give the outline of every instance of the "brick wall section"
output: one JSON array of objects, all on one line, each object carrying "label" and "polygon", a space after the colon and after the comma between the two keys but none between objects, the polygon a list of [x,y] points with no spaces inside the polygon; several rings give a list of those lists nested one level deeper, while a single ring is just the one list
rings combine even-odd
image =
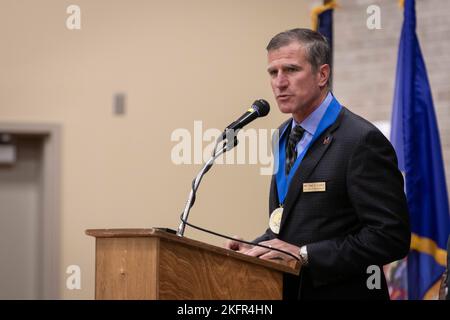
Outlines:
[{"label": "brick wall section", "polygon": [[[378,1],[362,0],[339,0],[341,7],[334,12],[334,93],[343,104],[356,113],[371,121],[390,121],[391,117],[398,46],[403,16],[403,11],[395,0],[382,0]],[[450,1],[434,0],[416,0],[417,32],[428,73],[440,134],[446,173],[447,188],[450,189],[450,26],[448,14],[450,10]],[[369,30],[366,26],[367,15],[366,10],[370,4],[378,5],[381,10],[381,30]]]}]

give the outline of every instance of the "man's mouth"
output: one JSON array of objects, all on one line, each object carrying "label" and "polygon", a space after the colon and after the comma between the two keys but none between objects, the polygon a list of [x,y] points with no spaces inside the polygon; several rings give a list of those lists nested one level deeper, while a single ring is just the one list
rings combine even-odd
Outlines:
[{"label": "man's mouth", "polygon": [[277,99],[282,101],[287,100],[291,97],[293,96],[291,95],[285,94],[281,94],[277,96]]}]

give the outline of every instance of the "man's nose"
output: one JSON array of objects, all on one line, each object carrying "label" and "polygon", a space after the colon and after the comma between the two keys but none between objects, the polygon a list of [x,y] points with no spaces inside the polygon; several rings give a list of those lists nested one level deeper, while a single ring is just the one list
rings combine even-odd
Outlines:
[{"label": "man's nose", "polygon": [[282,73],[280,72],[275,79],[275,83],[274,83],[277,88],[284,88],[288,86],[288,80],[286,76]]}]

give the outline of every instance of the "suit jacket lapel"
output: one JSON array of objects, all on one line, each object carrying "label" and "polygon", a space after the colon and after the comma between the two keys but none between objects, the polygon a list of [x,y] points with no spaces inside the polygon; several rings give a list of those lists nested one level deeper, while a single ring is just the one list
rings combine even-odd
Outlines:
[{"label": "suit jacket lapel", "polygon": [[[333,141],[333,132],[339,127],[345,108],[343,107],[335,123],[326,130],[314,143],[307,152],[296,172],[289,187],[284,206],[283,214],[280,226],[280,234],[284,224],[294,205],[303,189],[303,185],[326,152]],[[328,139],[329,140],[325,143],[324,139]]]}]

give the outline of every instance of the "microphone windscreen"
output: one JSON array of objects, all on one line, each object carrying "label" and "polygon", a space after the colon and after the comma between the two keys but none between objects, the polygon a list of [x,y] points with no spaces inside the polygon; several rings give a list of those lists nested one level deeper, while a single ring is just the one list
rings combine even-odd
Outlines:
[{"label": "microphone windscreen", "polygon": [[252,106],[255,110],[258,113],[259,117],[263,117],[267,115],[268,114],[270,110],[270,106],[268,102],[262,99],[259,99],[254,102]]}]

